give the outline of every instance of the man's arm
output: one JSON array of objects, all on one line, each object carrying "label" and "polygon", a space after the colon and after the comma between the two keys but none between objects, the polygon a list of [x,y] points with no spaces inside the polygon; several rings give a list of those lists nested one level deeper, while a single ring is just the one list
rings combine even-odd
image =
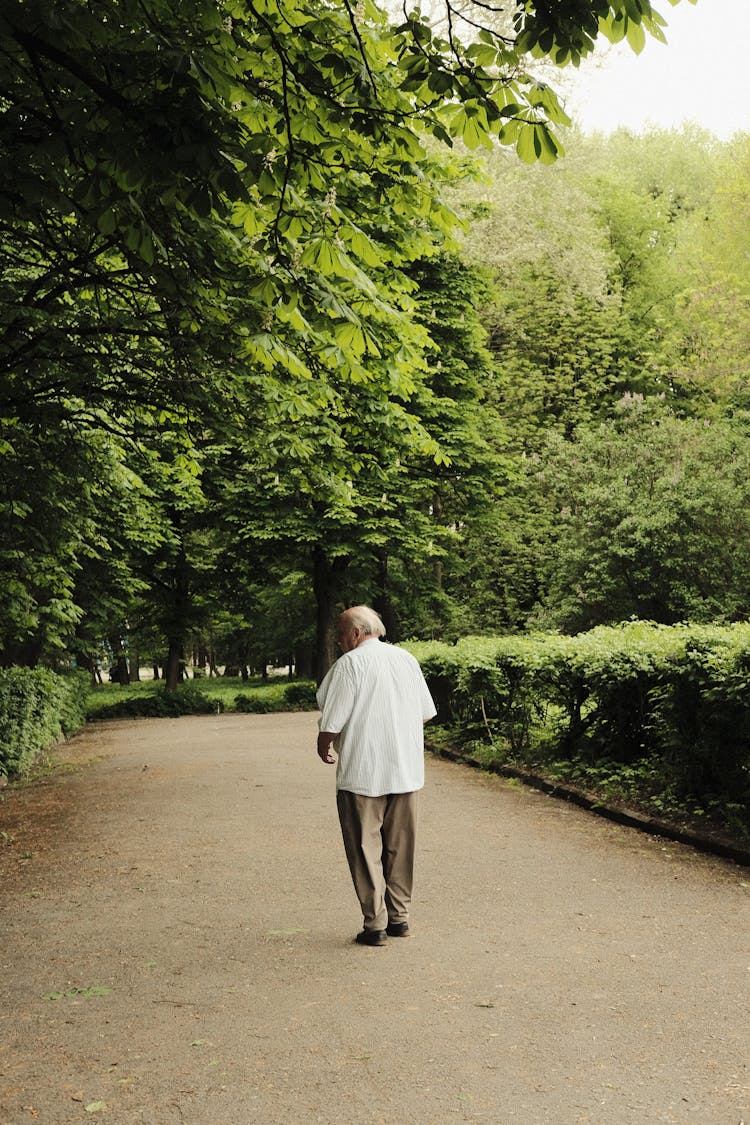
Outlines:
[{"label": "man's arm", "polygon": [[334,764],[336,760],[331,751],[332,745],[337,734],[330,732],[322,731],[318,733],[317,746],[317,752],[322,761],[327,764]]}]

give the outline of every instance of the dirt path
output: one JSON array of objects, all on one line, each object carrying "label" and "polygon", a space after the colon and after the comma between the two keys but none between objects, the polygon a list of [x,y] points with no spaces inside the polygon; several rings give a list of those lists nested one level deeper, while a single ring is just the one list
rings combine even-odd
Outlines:
[{"label": "dirt path", "polygon": [[750,1125],[750,871],[602,821],[547,797],[442,761],[428,762],[412,937],[375,950],[351,944],[360,922],[335,819],[332,773],[314,755],[314,714],[139,721],[96,725],[63,749],[59,772],[0,803],[0,1124],[101,1122],[117,1125],[334,1125],[437,1125],[464,1121],[511,1125],[641,1125],[659,1122]]}]

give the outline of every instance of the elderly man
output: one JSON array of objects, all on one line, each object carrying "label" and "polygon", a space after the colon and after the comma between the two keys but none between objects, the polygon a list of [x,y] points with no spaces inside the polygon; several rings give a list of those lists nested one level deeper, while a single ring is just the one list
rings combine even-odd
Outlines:
[{"label": "elderly man", "polygon": [[321,683],[316,697],[321,711],[317,751],[323,763],[336,764],[337,805],[347,859],[364,918],[363,931],[354,939],[362,945],[385,946],[388,936],[407,937],[414,868],[418,791],[424,786],[423,724],[437,713],[417,660],[405,650],[379,642],[386,632],[379,616],[367,606],[355,606],[341,614],[337,636],[343,653]]}]

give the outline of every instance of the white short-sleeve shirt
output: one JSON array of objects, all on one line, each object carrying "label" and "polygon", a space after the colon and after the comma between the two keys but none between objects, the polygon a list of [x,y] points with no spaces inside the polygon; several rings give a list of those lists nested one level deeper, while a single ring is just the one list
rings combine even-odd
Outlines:
[{"label": "white short-sleeve shirt", "polygon": [[437,712],[418,662],[409,652],[373,638],[368,638],[336,661],[323,680],[317,694],[321,715],[318,729],[338,735],[333,743],[338,756],[336,787],[361,795],[372,796],[415,791],[424,786],[424,747],[423,724]]}]

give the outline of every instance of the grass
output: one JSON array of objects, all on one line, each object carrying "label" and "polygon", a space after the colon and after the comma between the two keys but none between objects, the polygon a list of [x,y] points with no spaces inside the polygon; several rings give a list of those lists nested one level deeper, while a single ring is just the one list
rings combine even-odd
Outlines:
[{"label": "grass", "polygon": [[[213,677],[188,680],[178,686],[175,703],[185,700],[184,713],[250,711],[267,712],[312,709],[314,685],[284,677],[275,677],[264,680],[260,677],[244,680],[238,677]],[[87,701],[86,715],[88,720],[143,714],[178,713],[159,709],[158,704],[164,693],[164,681],[146,680],[125,685],[107,683],[93,686]],[[207,698],[211,706],[202,705]],[[300,702],[300,695],[307,698]]]}]

